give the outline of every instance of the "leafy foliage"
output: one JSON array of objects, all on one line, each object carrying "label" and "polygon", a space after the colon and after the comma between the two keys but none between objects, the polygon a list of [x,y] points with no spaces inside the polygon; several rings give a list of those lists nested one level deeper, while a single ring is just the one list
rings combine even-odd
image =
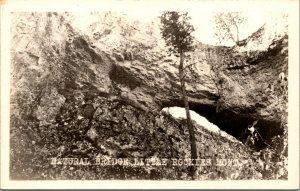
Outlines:
[{"label": "leafy foliage", "polygon": [[189,23],[190,19],[190,17],[186,14],[188,13],[172,12],[164,12],[161,16],[161,22],[162,26],[161,29],[161,33],[166,42],[166,45],[169,46],[169,50],[175,54],[187,52],[193,50],[193,38],[190,34],[195,30],[193,26]]}]

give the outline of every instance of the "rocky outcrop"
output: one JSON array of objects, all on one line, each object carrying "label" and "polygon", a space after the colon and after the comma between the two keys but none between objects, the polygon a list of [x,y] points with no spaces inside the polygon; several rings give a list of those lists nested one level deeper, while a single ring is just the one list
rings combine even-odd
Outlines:
[{"label": "rocky outcrop", "polygon": [[[93,101],[97,106],[92,122],[86,117],[80,118],[81,110],[86,107],[74,101],[64,103],[58,113],[63,118],[57,119],[61,123],[39,126],[39,134],[36,130],[27,128],[20,130],[18,125],[13,127],[12,147],[14,148],[12,154],[12,169],[11,178],[16,179],[137,179],[165,179],[186,180],[190,179],[189,169],[186,165],[173,163],[173,160],[182,160],[190,158],[189,141],[189,135],[184,121],[176,120],[162,112],[155,114],[147,114],[127,104],[117,100],[110,101],[106,98],[98,97]],[[198,155],[205,162],[198,169],[196,178],[200,180],[223,179],[246,179],[262,177],[262,173],[257,169],[256,159],[250,155],[249,148],[237,141],[227,139],[215,133],[209,131],[195,123]],[[149,159],[154,160],[167,159],[167,165],[163,166],[151,165],[139,165],[131,166],[115,165],[89,165],[85,167],[74,165],[65,165],[59,164],[51,165],[53,158],[87,158],[93,164],[97,157],[102,159],[127,158],[132,160],[135,158],[140,160]],[[229,164],[224,160],[230,159],[235,161]],[[32,165],[32,161],[38,160],[37,165]],[[22,144],[18,144],[18,137],[22,139]],[[216,161],[223,159],[227,164]],[[38,140],[34,135],[43,137]],[[14,118],[14,122],[19,121]],[[34,144],[31,140],[35,140]]]},{"label": "rocky outcrop", "polygon": [[[115,16],[111,13],[97,17],[102,18],[102,23],[92,23],[84,32],[73,30],[71,16],[49,13],[40,17],[26,15],[23,19],[37,21],[21,26],[19,21],[13,28],[21,31],[14,31],[13,46],[18,52],[13,53],[13,61],[18,59],[30,63],[29,70],[43,73],[45,77],[47,73],[53,73],[55,69],[61,75],[55,80],[60,81],[61,93],[70,91],[87,90],[109,94],[113,92],[133,100],[151,110],[160,110],[162,107],[181,104],[177,66],[178,59],[168,55],[157,31],[151,33],[141,24],[132,25],[124,18]],[[197,106],[205,105],[216,107],[217,100],[221,99],[221,110],[227,109],[236,113],[250,115],[254,117],[277,120],[280,104],[275,104],[277,83],[279,73],[283,72],[287,77],[287,35],[269,45],[269,49],[265,51],[248,50],[240,53],[236,48],[214,47],[198,43],[196,51],[190,54],[187,62],[195,63],[187,73],[187,89],[190,102]],[[36,34],[40,38],[34,38],[23,32],[36,27]],[[148,27],[158,28],[154,23],[150,23]],[[102,25],[106,26],[102,31],[98,31]],[[114,40],[115,46],[108,44]],[[23,72],[16,71],[13,73],[23,74]],[[44,26],[48,30],[41,30]],[[101,35],[95,39],[97,33]],[[212,71],[211,66],[217,68]]]},{"label": "rocky outcrop", "polygon": [[[24,136],[40,140],[38,149],[44,153],[43,146],[48,148],[51,143],[60,148],[67,145],[69,150],[62,152],[54,151],[48,154],[75,156],[68,141],[79,141],[82,147],[92,144],[90,155],[97,156],[96,147],[105,155],[114,156],[155,156],[155,149],[159,157],[187,157],[188,142],[184,128],[180,129],[179,123],[171,119],[167,119],[160,112],[163,107],[182,106],[177,66],[178,58],[168,54],[159,33],[159,25],[157,21],[146,23],[130,20],[124,16],[107,12],[108,13],[90,15],[91,23],[78,24],[77,20],[80,16],[67,13],[16,13],[12,15],[11,66],[11,119],[12,132],[28,123]],[[191,108],[242,141],[245,128],[257,118],[263,138],[272,137],[282,132],[282,124],[286,117],[286,83],[278,80],[278,75],[283,72],[287,77],[288,36],[284,35],[272,42],[267,50],[260,50],[238,47],[215,47],[196,42],[196,51],[186,55],[186,65],[193,64],[187,70],[187,90]],[[219,146],[230,150],[228,156],[236,154],[231,148],[236,147],[240,150],[236,152],[247,157],[243,150],[244,145],[234,146],[222,139],[224,146]],[[209,145],[201,140],[214,140],[215,135],[208,135],[208,138],[200,138],[202,131],[198,134],[200,148],[205,148]],[[87,102],[94,114],[87,120],[83,115]],[[51,138],[42,139],[47,128],[51,129],[50,135],[60,134]],[[18,140],[12,139],[12,144],[21,151],[24,145],[18,146]],[[252,40],[248,39],[245,43],[246,47]],[[69,134],[65,137],[61,136],[61,132]],[[14,153],[17,157],[13,159],[14,163],[20,155]],[[160,145],[165,147],[157,148],[152,145]],[[199,154],[207,153],[201,150]],[[147,179],[152,174],[146,174]],[[214,154],[220,152],[215,149]],[[183,146],[185,151],[180,151]],[[219,107],[216,113],[217,103]]]}]

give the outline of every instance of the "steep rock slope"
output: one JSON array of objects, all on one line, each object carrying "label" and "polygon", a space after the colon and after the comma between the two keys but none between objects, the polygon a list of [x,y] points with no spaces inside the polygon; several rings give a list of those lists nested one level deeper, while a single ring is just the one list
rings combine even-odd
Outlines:
[{"label": "steep rock slope", "polygon": [[[241,139],[245,128],[257,119],[262,135],[267,139],[281,132],[286,119],[282,119],[283,113],[286,113],[287,87],[287,82],[278,81],[280,73],[284,73],[287,78],[288,52],[288,42],[286,21],[279,20],[283,25],[278,31],[271,33],[279,27],[267,23],[247,39],[242,42],[243,46],[235,47],[215,47],[195,42],[196,51],[188,55],[187,65],[194,63],[187,72],[187,87],[191,108],[220,126]],[[92,25],[78,26],[84,34],[88,35],[92,44],[111,55],[116,64],[112,71],[110,76],[114,86],[122,96],[133,100],[143,107],[152,110],[159,110],[164,107],[183,105],[180,98],[180,88],[177,67],[178,58],[174,57],[167,52],[164,43],[159,34],[159,21],[155,20],[147,23],[131,20],[124,15],[109,13],[90,15]],[[217,104],[219,111],[216,115]]]},{"label": "steep rock slope", "polygon": [[[11,77],[12,86],[11,93],[11,176],[15,179],[56,179],[75,178],[99,179],[112,178],[115,172],[111,167],[98,168],[94,167],[65,167],[61,171],[60,166],[49,165],[50,157],[94,157],[98,156],[119,157],[189,157],[188,136],[183,122],[179,122],[159,112],[164,107],[181,105],[176,63],[177,59],[166,52],[163,42],[160,38],[157,21],[145,24],[129,20],[125,16],[107,12],[107,13],[91,15],[97,22],[82,26],[76,23],[77,16],[67,13],[15,13],[12,18]],[[280,113],[283,106],[282,95],[273,98],[267,95],[266,101],[262,100],[265,93],[253,88],[261,84],[267,86],[269,81],[274,80],[273,87],[277,87],[276,81],[279,70],[287,71],[287,42],[285,37],[273,43],[269,50],[261,52],[238,52],[234,48],[216,47],[196,43],[196,51],[190,54],[189,63],[196,63],[188,73],[188,81],[187,88],[192,108],[211,120],[231,126],[230,121],[237,124],[230,130],[239,134],[256,117],[260,118],[259,124],[266,127],[266,136],[274,123],[261,120],[277,121],[276,112]],[[228,158],[247,159],[249,163],[255,163],[251,167],[243,165],[233,171],[216,169],[199,172],[199,179],[208,179],[212,177],[220,179],[234,178],[241,179],[267,177],[243,144],[225,139],[219,135],[206,132],[198,126],[200,132],[197,136],[200,146],[199,155],[212,157],[222,153]],[[169,166],[160,171],[142,167],[136,171],[120,167],[120,174],[114,178],[179,179],[187,179],[187,168],[182,166],[182,172]],[[217,100],[221,103],[219,116],[215,116]],[[249,173],[236,174],[240,169]],[[273,60],[274,56],[279,61],[274,64]],[[263,74],[269,74],[267,82]],[[276,99],[278,104],[271,104]],[[239,124],[240,120],[247,123]],[[271,95],[277,95],[271,90]]]}]

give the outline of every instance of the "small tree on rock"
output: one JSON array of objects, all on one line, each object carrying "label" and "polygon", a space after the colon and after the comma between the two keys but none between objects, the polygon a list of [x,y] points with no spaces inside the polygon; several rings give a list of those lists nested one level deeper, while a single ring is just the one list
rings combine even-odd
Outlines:
[{"label": "small tree on rock", "polygon": [[[187,13],[173,12],[165,12],[160,16],[162,26],[161,27],[161,32],[162,36],[170,50],[176,56],[180,58],[179,67],[178,66],[179,72],[179,77],[181,88],[182,98],[186,112],[186,118],[187,126],[189,131],[190,139],[191,155],[191,159],[197,159],[197,150],[196,146],[195,131],[191,119],[188,100],[188,97],[185,86],[185,74],[186,76],[185,70],[188,66],[184,67],[185,53],[194,50],[193,45],[193,38],[191,34],[195,29],[189,22],[190,18]],[[196,168],[192,167],[192,177],[194,180],[195,176]]]},{"label": "small tree on rock", "polygon": [[240,33],[239,28],[240,30],[240,25],[245,21],[245,17],[241,16],[242,15],[238,12],[229,12],[227,13],[219,13],[214,16],[215,26],[215,31],[216,29],[215,35],[218,39],[221,42],[225,40],[231,40],[237,45],[239,45],[240,37]]}]

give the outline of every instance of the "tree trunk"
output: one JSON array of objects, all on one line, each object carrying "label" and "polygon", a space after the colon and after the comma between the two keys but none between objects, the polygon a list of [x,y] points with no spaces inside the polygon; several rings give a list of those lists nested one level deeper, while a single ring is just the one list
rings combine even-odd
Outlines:
[{"label": "tree trunk", "polygon": [[[186,118],[187,126],[189,131],[190,139],[191,155],[191,159],[197,159],[197,153],[196,142],[195,133],[193,125],[191,121],[191,118],[189,108],[188,98],[185,87],[184,72],[183,64],[184,60],[184,54],[182,53],[180,53],[180,57],[179,74],[181,87],[182,97],[184,104],[184,105],[186,112]],[[192,166],[192,178],[195,179],[196,166]],[[195,163],[195,160],[191,160],[194,161]]]},{"label": "tree trunk", "polygon": [[239,45],[239,32],[237,24],[234,24],[236,28],[236,34],[237,32],[236,37],[236,45],[240,46]]}]

